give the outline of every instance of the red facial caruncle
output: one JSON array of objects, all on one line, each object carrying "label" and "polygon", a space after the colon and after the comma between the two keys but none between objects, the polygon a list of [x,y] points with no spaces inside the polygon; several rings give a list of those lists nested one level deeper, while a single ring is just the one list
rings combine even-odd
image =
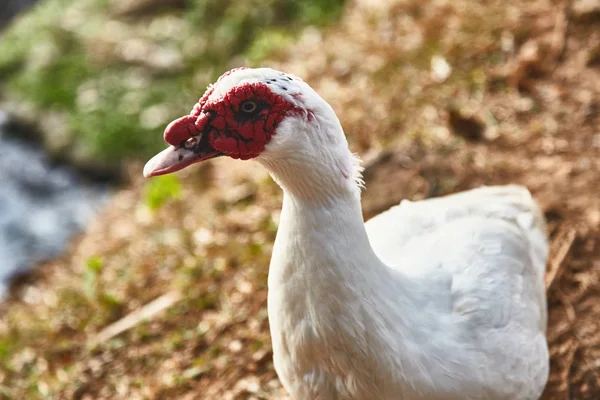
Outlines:
[{"label": "red facial caruncle", "polygon": [[[265,78],[257,81],[243,81],[234,86],[235,82],[229,82],[225,78],[242,68],[225,73],[214,86],[210,86],[189,114],[170,123],[165,130],[164,139],[170,146],[149,160],[144,167],[144,176],[149,177],[171,173],[183,169],[189,165],[223,155],[245,160],[259,156],[276,132],[278,124],[290,113],[303,113],[302,109],[296,106],[279,93],[287,91],[292,79],[284,74],[269,79]],[[219,88],[226,94],[216,96],[215,91]],[[226,92],[221,85],[232,86]],[[290,98],[295,98],[293,93]]]},{"label": "red facial caruncle", "polygon": [[209,88],[189,115],[172,122],[165,131],[164,136],[165,141],[173,146],[180,146],[193,136],[202,135],[202,143],[207,139],[207,144],[215,150],[233,158],[250,159],[259,155],[275,133],[277,125],[294,106],[281,96],[272,92],[267,83],[259,82],[250,82],[236,86],[227,92],[223,97],[209,100],[210,96],[213,92],[213,87]]}]

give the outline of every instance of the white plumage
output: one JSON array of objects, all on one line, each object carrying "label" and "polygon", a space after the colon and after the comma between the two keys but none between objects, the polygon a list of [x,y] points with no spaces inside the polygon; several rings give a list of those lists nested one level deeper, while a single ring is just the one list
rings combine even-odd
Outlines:
[{"label": "white plumage", "polygon": [[[485,187],[445,197],[416,202],[405,201],[363,224],[360,201],[360,174],[335,113],[306,83],[294,77],[284,90],[272,89],[277,94],[308,111],[310,115],[289,115],[278,125],[276,134],[256,160],[266,167],[285,192],[282,211],[269,274],[268,308],[273,345],[275,367],[284,386],[296,400],[373,399],[445,400],[449,399],[532,400],[540,396],[547,379],[549,366],[546,338],[546,301],[543,280],[547,251],[543,217],[526,188],[516,186]],[[247,69],[234,72],[217,85],[220,94],[244,82],[268,80],[281,73],[268,69]]]}]

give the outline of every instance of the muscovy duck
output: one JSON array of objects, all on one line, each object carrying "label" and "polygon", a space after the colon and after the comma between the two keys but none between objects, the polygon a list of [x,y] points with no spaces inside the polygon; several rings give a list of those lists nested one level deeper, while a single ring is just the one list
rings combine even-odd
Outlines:
[{"label": "muscovy duck", "polygon": [[448,196],[416,202],[405,201],[364,223],[360,199],[362,181],[358,159],[349,151],[347,140],[334,110],[306,83],[297,77],[267,68],[240,68],[227,72],[209,87],[190,114],[170,123],[163,136],[169,147],[151,159],[143,169],[146,177],[170,173],[201,161],[220,156],[259,161],[284,191],[282,211],[269,271],[268,311],[273,347],[275,369],[288,392],[297,400],[334,399],[521,400],[538,399],[545,385],[550,367],[546,337],[547,307],[543,280],[548,249],[543,216],[527,189],[515,185],[484,187]]}]

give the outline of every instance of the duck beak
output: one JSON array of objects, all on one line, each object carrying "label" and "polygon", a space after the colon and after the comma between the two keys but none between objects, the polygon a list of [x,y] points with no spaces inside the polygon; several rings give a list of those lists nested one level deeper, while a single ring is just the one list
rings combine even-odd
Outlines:
[{"label": "duck beak", "polygon": [[143,174],[145,178],[172,173],[180,170],[192,164],[220,156],[222,153],[213,149],[209,142],[207,132],[198,132],[193,125],[194,118],[187,116],[174,121],[165,129],[164,138],[171,146],[154,156],[147,162],[143,170]]},{"label": "duck beak", "polygon": [[144,177],[147,178],[172,173],[180,170],[192,164],[200,162],[220,155],[222,154],[211,149],[208,151],[199,152],[183,147],[177,147],[171,146],[150,159],[144,167],[143,172]]}]

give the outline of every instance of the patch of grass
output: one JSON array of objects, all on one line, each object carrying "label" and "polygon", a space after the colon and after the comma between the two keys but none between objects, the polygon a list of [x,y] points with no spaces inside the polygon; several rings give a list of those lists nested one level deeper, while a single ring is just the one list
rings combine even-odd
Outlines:
[{"label": "patch of grass", "polygon": [[148,207],[152,210],[156,210],[158,209],[169,200],[180,197],[182,192],[182,188],[178,178],[174,175],[163,175],[149,181],[146,187],[145,201]]},{"label": "patch of grass", "polygon": [[257,36],[255,41],[249,46],[246,52],[247,57],[250,63],[257,66],[261,60],[274,57],[278,54],[293,42],[293,36],[289,31],[272,29],[260,32]]},{"label": "patch of grass", "polygon": [[102,257],[97,256],[93,256],[88,259],[86,264],[84,286],[84,291],[88,297],[92,298],[96,296],[97,292],[98,280],[98,274],[102,271],[103,265]]}]

